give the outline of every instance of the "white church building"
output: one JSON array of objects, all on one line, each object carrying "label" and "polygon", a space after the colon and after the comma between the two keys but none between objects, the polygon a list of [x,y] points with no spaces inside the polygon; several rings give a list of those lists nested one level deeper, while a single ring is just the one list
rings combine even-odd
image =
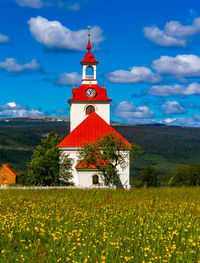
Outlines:
[{"label": "white church building", "polygon": [[[114,129],[110,125],[110,104],[111,100],[107,96],[107,92],[106,88],[102,88],[97,84],[96,71],[96,67],[98,63],[91,52],[91,48],[90,39],[88,39],[87,52],[80,64],[82,65],[82,82],[80,88],[73,88],[72,93],[72,98],[68,101],[70,105],[70,133],[62,140],[58,146],[60,150],[74,160],[72,170],[72,180],[75,186],[80,187],[90,187],[105,186],[101,176],[95,166],[91,166],[87,168],[81,166],[83,165],[77,163],[78,159],[78,152],[84,145],[84,143],[91,143],[103,135],[113,133],[129,147],[132,145]],[[124,188],[128,188],[130,183],[130,161],[127,156],[127,166],[122,170],[120,166],[118,168],[121,184]],[[93,73],[88,74],[88,70]]]}]

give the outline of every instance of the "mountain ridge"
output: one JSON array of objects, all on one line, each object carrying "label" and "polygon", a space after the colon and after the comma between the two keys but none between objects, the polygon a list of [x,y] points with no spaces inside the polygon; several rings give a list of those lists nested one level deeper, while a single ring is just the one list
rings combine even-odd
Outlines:
[{"label": "mountain ridge", "polygon": [[[4,118],[0,118],[0,122],[70,122],[70,118],[68,117],[50,116],[33,116],[31,117],[20,117]],[[112,121],[111,119],[111,125],[133,126],[176,126],[174,125],[170,125],[159,123],[142,123],[136,124],[138,123],[132,124],[119,122],[117,121]],[[180,127],[184,127],[182,126],[177,126]]]}]

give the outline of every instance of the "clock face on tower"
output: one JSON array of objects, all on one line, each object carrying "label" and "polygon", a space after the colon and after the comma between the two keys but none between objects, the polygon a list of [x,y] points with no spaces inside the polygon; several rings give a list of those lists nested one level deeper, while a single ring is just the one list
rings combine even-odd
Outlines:
[{"label": "clock face on tower", "polygon": [[86,95],[90,98],[94,97],[96,95],[96,91],[92,88],[88,88],[86,91]]}]

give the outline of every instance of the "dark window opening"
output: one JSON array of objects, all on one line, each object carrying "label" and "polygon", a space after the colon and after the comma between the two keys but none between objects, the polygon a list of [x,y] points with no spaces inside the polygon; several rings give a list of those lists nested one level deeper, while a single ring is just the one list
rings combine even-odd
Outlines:
[{"label": "dark window opening", "polygon": [[88,115],[95,111],[95,107],[91,105],[87,106],[86,111],[87,116]]},{"label": "dark window opening", "polygon": [[95,174],[94,176],[93,174],[93,179],[92,180],[93,184],[99,184],[99,176]]}]

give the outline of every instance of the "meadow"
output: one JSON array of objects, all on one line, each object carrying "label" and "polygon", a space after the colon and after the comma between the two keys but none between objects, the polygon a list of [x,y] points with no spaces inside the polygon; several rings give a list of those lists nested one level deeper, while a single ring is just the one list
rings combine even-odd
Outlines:
[{"label": "meadow", "polygon": [[155,189],[110,190],[106,189],[83,190],[79,189],[39,190],[0,190],[0,262],[98,262],[106,263],[123,262],[200,262],[200,188],[161,188]]}]

